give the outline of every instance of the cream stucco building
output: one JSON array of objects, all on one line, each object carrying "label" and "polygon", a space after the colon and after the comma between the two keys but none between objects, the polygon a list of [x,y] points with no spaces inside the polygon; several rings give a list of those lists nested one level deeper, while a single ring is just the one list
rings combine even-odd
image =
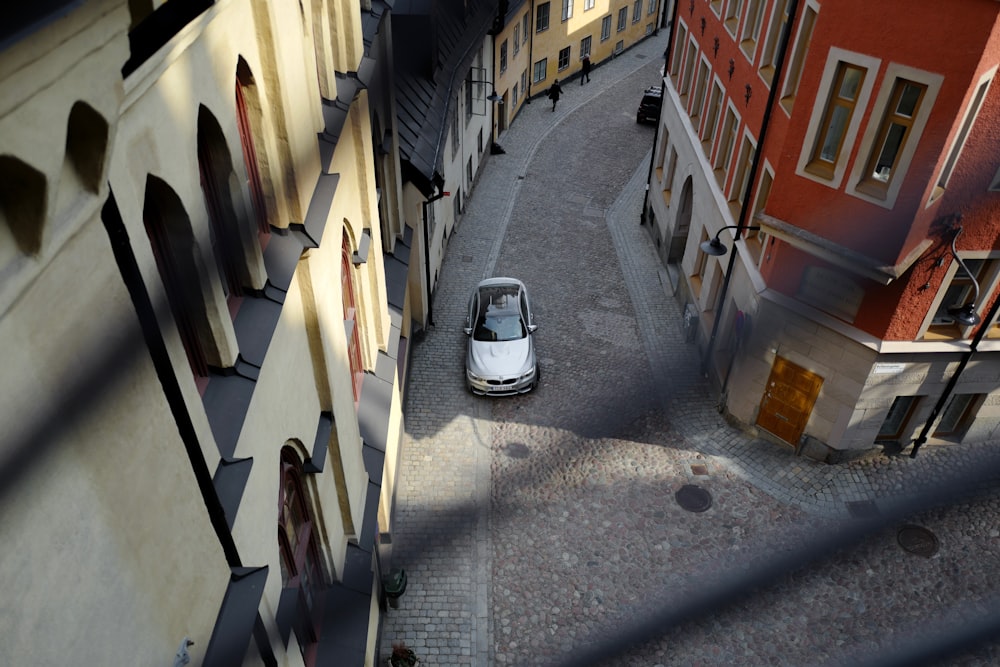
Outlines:
[{"label": "cream stucco building", "polygon": [[0,644],[11,663],[109,665],[374,664],[383,598],[379,535],[391,532],[392,483],[402,430],[401,396],[411,324],[411,284],[421,288],[419,269],[409,265],[413,230],[404,223],[386,4],[336,1],[194,0],[49,2],[6,18],[0,44],[0,337],[4,349],[0,449],[0,533]]}]

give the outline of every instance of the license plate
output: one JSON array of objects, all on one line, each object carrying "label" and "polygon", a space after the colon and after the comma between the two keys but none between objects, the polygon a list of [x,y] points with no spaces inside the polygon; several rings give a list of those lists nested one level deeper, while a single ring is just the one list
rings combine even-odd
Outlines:
[{"label": "license plate", "polygon": [[513,390],[514,386],[513,383],[509,385],[496,385],[492,387],[492,391],[499,392],[505,392]]}]

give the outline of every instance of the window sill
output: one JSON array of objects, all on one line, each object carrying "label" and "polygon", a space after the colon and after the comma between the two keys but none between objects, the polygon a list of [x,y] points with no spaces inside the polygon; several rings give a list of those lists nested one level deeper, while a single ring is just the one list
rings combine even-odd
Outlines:
[{"label": "window sill", "polygon": [[854,189],[858,192],[883,201],[887,199],[889,183],[883,183],[880,181],[867,180],[858,184]]},{"label": "window sill", "polygon": [[669,207],[671,199],[671,189],[664,189],[662,193],[664,204]]},{"label": "window sill", "polygon": [[795,100],[795,95],[788,96],[782,97],[780,101],[780,105],[789,116],[791,115],[793,108]]},{"label": "window sill", "polygon": [[746,57],[752,62],[753,58],[756,48],[756,40],[750,39],[745,39],[740,43],[740,47]]},{"label": "window sill", "polygon": [[771,65],[767,65],[759,69],[760,76],[765,82],[768,87],[772,86],[774,74],[774,67]]},{"label": "window sill", "polygon": [[805,171],[819,178],[832,181],[834,177],[835,165],[828,165],[827,163],[819,161],[812,161],[805,166]]},{"label": "window sill", "polygon": [[702,279],[700,275],[697,274],[689,276],[689,281],[693,295],[697,298],[701,296],[700,295],[702,290]]}]

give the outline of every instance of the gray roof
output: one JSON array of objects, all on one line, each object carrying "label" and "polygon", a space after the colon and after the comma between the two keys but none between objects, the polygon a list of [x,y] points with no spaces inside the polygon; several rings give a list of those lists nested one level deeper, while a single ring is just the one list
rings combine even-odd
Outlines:
[{"label": "gray roof", "polygon": [[451,118],[456,111],[455,97],[473,60],[497,15],[498,0],[396,0],[392,9],[393,54],[396,73],[395,89],[398,118],[400,156],[404,179],[412,182],[429,196],[433,193],[435,183],[441,183],[444,145]]}]

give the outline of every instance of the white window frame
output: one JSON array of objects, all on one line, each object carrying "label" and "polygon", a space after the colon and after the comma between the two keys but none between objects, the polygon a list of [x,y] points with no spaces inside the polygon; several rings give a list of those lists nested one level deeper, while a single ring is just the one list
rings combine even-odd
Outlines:
[{"label": "white window frame", "polygon": [[[795,173],[802,177],[835,189],[839,189],[847,169],[848,162],[877,77],[881,60],[871,56],[852,52],[831,46],[813,106],[808,127],[801,150]],[[864,80],[857,96],[851,121],[845,131],[841,150],[830,179],[806,170],[813,156],[815,146],[830,98],[838,67],[842,62],[867,70]]]},{"label": "white window frame", "polygon": [[[808,57],[810,42],[818,19],[819,9],[818,3],[813,0],[808,0],[802,8],[801,17],[798,22],[795,40],[787,54],[787,66],[784,72],[780,100],[780,105],[786,114],[790,116],[793,108],[805,63]],[[813,19],[807,30],[803,29],[811,11]]]},{"label": "white window frame", "polygon": [[772,6],[765,38],[758,73],[769,89],[774,83],[773,78],[774,77],[776,60],[778,52],[778,47],[788,14],[789,0],[778,0]]},{"label": "white window frame", "polygon": [[740,49],[751,64],[754,62],[765,13],[768,9],[766,0],[747,0],[746,17],[743,26],[740,42]]},{"label": "white window frame", "polygon": [[739,27],[746,8],[745,4],[743,0],[728,0],[725,13],[725,17],[723,21],[726,31],[736,40],[739,33]]},{"label": "white window frame", "polygon": [[[946,154],[946,158],[937,177],[927,204],[929,206],[937,200],[943,194],[946,189],[954,168],[961,156],[962,151],[974,125],[997,72],[999,67],[995,66],[979,78],[973,89],[972,97],[963,115],[956,134],[949,149]],[[994,182],[989,189],[995,189],[996,183]],[[978,95],[982,89],[982,96]]]},{"label": "white window frame", "polygon": [[[912,163],[914,155],[944,79],[943,75],[924,71],[897,63],[889,63],[881,80],[879,92],[872,108],[872,113],[861,141],[861,148],[854,162],[845,192],[868,202],[890,209],[894,207],[896,199]],[[902,151],[897,157],[896,166],[883,198],[866,193],[858,187],[867,179],[866,170],[871,152],[876,149],[874,145],[888,105],[898,79],[904,79],[925,85],[926,89],[910,128]]]},{"label": "white window frame", "polygon": [[[717,139],[715,150],[715,158],[712,162],[713,169],[720,192],[723,191],[729,178],[733,155],[738,148],[740,136],[739,131],[741,127],[741,117],[733,100],[728,98],[724,107],[721,120],[720,132]],[[726,123],[727,117],[731,114],[733,118],[733,145],[728,147],[726,154],[722,155],[727,127]],[[720,181],[718,171],[723,173]]]}]

